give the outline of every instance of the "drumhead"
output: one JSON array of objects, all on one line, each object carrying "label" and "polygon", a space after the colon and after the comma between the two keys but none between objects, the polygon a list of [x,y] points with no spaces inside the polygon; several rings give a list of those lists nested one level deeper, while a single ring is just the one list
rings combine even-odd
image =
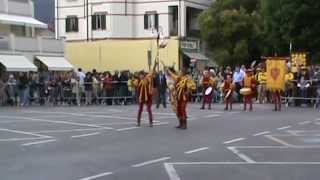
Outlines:
[{"label": "drumhead", "polygon": [[212,92],[213,88],[212,87],[208,87],[205,92],[205,95],[210,95]]}]

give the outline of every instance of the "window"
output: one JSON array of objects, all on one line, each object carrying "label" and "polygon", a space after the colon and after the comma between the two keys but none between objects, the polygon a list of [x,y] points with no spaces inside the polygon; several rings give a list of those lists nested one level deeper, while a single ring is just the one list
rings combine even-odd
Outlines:
[{"label": "window", "polygon": [[159,14],[158,16],[157,12],[153,11],[151,12],[146,12],[144,16],[144,29],[150,29],[155,28],[153,29],[158,29],[159,25]]},{"label": "window", "polygon": [[178,6],[169,6],[169,30],[170,36],[177,36],[178,34]]},{"label": "window", "polygon": [[106,13],[97,13],[93,15],[92,16],[92,30],[106,30]]},{"label": "window", "polygon": [[79,28],[78,27],[78,18],[75,16],[68,16],[66,19],[66,32],[78,32]]}]

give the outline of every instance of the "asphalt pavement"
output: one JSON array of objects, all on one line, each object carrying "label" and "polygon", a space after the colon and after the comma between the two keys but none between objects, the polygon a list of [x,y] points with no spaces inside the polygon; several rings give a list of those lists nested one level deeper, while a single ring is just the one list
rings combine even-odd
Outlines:
[{"label": "asphalt pavement", "polygon": [[174,129],[178,121],[170,109],[154,109],[155,124],[153,128],[148,127],[147,115],[145,113],[142,127],[136,127],[136,106],[50,107],[36,107],[20,108],[0,107],[0,168],[1,180],[252,180],[317,180],[320,176],[320,122],[319,112],[309,108],[291,108],[278,112],[272,112],[272,105],[256,105],[253,112],[241,112],[241,105],[235,105],[234,111],[223,111],[223,105],[214,105],[213,110],[200,110],[200,105],[191,103],[188,107],[189,126],[187,130]]}]

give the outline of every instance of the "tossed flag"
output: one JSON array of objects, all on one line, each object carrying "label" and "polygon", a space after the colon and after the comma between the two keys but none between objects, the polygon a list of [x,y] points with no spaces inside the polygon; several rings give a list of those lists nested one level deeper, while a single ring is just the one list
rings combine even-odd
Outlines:
[{"label": "tossed flag", "polygon": [[267,89],[274,92],[275,91],[281,91],[285,89],[285,83],[286,65],[286,58],[272,57],[273,58],[268,58],[266,62],[267,68]]}]

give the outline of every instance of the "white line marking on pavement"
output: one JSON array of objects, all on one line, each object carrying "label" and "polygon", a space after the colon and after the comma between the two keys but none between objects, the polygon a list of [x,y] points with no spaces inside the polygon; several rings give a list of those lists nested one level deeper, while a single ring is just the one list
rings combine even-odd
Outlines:
[{"label": "white line marking on pavement", "polygon": [[247,138],[235,138],[237,139],[233,139],[228,141],[223,142],[223,144],[228,144],[241,141],[245,140]]},{"label": "white line marking on pavement", "polygon": [[0,131],[4,131],[11,132],[15,133],[28,135],[35,136],[42,138],[52,138],[52,137],[44,135],[34,133],[23,131],[8,129],[0,128]]},{"label": "white line marking on pavement", "polygon": [[173,162],[175,163],[170,163],[168,164],[177,165],[252,165],[250,164],[259,165],[320,165],[320,162],[256,162],[252,163],[242,162]]},{"label": "white line marking on pavement", "polygon": [[[110,125],[108,126],[113,125],[128,125],[137,124],[137,122],[131,122],[133,121],[129,122],[113,122],[109,123],[97,124],[95,124],[101,126],[104,125]],[[145,124],[149,123],[149,121],[142,121],[141,124]],[[154,121],[154,123],[161,123],[161,121]]]},{"label": "white line marking on pavement", "polygon": [[175,162],[173,163],[164,163],[164,166],[166,171],[168,175],[170,180],[181,180],[181,179],[177,173],[177,172],[174,167],[174,165],[184,166],[191,165],[198,165],[196,166],[203,165],[254,165],[252,164],[257,165],[320,165],[320,162],[255,162],[251,163],[245,162]]},{"label": "white line marking on pavement", "polygon": [[91,115],[80,113],[74,113],[58,112],[48,112],[32,111],[27,111],[30,113],[47,114],[61,114],[73,116],[82,117],[88,117],[105,118],[117,119],[126,120],[136,120],[136,118],[124,117],[117,116],[101,115]]},{"label": "white line marking on pavement", "polygon": [[211,118],[218,117],[222,116],[217,114],[214,114],[210,115],[204,116],[204,118]]},{"label": "white line marking on pavement", "polygon": [[9,142],[20,141],[33,140],[37,140],[48,139],[46,138],[39,137],[37,138],[14,138],[4,139],[0,139],[0,142]]},{"label": "white line marking on pavement", "polygon": [[[77,129],[63,130],[39,130],[41,131],[31,132],[34,133],[62,133],[67,132],[65,133],[70,132],[75,132],[90,131],[105,130],[107,129],[104,128],[85,128],[81,129]],[[108,128],[107,130],[109,130]]]},{"label": "white line marking on pavement", "polygon": [[50,140],[46,140],[34,142],[22,144],[22,146],[28,146],[41,144],[46,143],[58,141],[56,139],[52,139]]},{"label": "white line marking on pavement", "polygon": [[302,125],[310,124],[312,122],[310,121],[304,121],[297,124]]},{"label": "white line marking on pavement", "polygon": [[[114,128],[108,127],[98,126],[94,124],[90,124],[78,123],[66,121],[56,121],[43,119],[33,118],[17,116],[5,116],[7,118],[23,119],[31,121],[44,122],[59,124],[64,124],[80,126],[84,126],[88,127],[99,128],[112,129]],[[4,117],[4,116],[0,116],[0,117]]]},{"label": "white line marking on pavement", "polygon": [[276,128],[279,130],[283,130],[291,128],[293,126],[283,126],[285,127]]},{"label": "white line marking on pavement", "polygon": [[103,173],[92,176],[79,179],[80,180],[92,180],[103,177],[114,174],[111,172],[106,172],[104,173]]},{"label": "white line marking on pavement", "polygon": [[99,133],[101,132],[97,132],[88,134],[76,135],[70,137],[72,138],[78,138],[92,136],[101,134]]},{"label": "white line marking on pavement", "polygon": [[142,127],[129,127],[127,128],[116,129],[116,131],[125,131],[129,130],[138,129]]},{"label": "white line marking on pavement", "polygon": [[154,123],[154,126],[167,125],[170,123],[168,122],[161,122],[157,123]]},{"label": "white line marking on pavement", "polygon": [[170,180],[181,180],[178,174],[177,173],[177,172],[173,166],[173,164],[168,163],[164,163],[164,166],[166,171],[168,175]]},{"label": "white line marking on pavement", "polygon": [[158,112],[152,114],[158,115],[171,116],[177,116],[173,113],[156,113]]},{"label": "white line marking on pavement", "polygon": [[240,149],[290,149],[288,148],[293,149],[320,149],[320,146],[297,146],[293,145],[295,146],[234,146],[235,148]]},{"label": "white line marking on pavement", "polygon": [[22,120],[10,120],[12,121],[9,120],[7,121],[0,121],[1,125],[3,123],[30,123],[30,121]]},{"label": "white line marking on pavement", "polygon": [[239,152],[236,147],[227,147],[227,149],[228,149],[233,153],[239,157],[241,159],[248,163],[255,163],[255,161],[251,159],[251,158],[246,155],[243,155],[245,154]]},{"label": "white line marking on pavement", "polygon": [[201,151],[207,150],[210,148],[206,147],[201,147],[203,148],[200,148],[188,151],[184,152],[186,154],[190,154],[195,153]]},{"label": "white line marking on pavement", "polygon": [[171,157],[162,157],[164,158],[160,158],[158,159],[152,160],[137,164],[131,166],[131,167],[135,167],[135,168],[144,166],[152,164],[159,162],[164,161],[171,159]]},{"label": "white line marking on pavement", "polygon": [[292,146],[292,145],[280,139],[276,138],[273,136],[269,135],[265,135],[265,137],[271,140],[281,144],[281,145],[288,146]]},{"label": "white line marking on pavement", "polygon": [[266,131],[258,133],[257,133],[252,136],[258,136],[265,135],[270,133],[270,131]]},{"label": "white line marking on pavement", "polygon": [[228,114],[238,114],[242,112],[237,111],[235,112],[228,112]]}]

